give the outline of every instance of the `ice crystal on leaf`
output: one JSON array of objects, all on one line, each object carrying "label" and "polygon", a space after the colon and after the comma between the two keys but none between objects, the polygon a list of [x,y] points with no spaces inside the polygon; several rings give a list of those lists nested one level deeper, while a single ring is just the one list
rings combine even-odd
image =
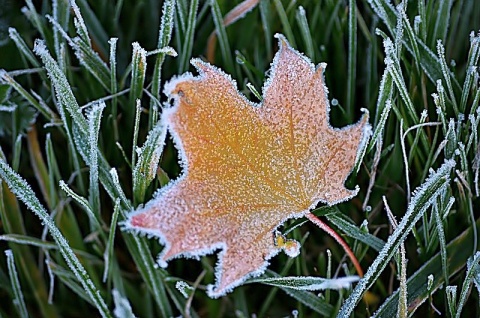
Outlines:
[{"label": "ice crystal on leaf", "polygon": [[277,35],[280,46],[272,64],[271,76],[263,87],[263,103],[255,105],[238,92],[235,81],[221,70],[198,59],[191,60],[201,75],[195,77],[188,73],[172,80],[165,87],[165,94],[174,100],[173,107],[165,109],[161,119],[171,134],[180,154],[184,172],[181,177],[159,190],[155,198],[130,215],[126,223],[127,228],[158,237],[165,247],[158,259],[161,265],[176,257],[199,257],[221,249],[216,270],[216,284],[210,287],[208,293],[210,297],[219,297],[244,282],[246,278],[260,275],[265,271],[269,259],[283,249],[293,256],[298,254],[297,244],[291,240],[279,239],[276,230],[286,219],[302,217],[320,202],[331,205],[352,198],[358,191],[345,189],[344,183],[353,168],[359,146],[370,133],[367,113],[357,124],[339,129],[331,127],[328,122],[329,106],[323,76],[325,64],[315,67],[310,60],[290,46],[282,35]]}]

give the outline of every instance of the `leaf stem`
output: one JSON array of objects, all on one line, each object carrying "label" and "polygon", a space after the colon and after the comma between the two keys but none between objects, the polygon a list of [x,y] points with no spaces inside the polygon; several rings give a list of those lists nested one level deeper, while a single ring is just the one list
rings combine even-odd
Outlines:
[{"label": "leaf stem", "polygon": [[316,216],[309,211],[306,215],[307,218],[317,226],[328,234],[333,238],[334,238],[336,242],[340,244],[348,256],[351,260],[359,276],[363,278],[363,271],[360,265],[358,260],[346,242],[330,227],[324,222]]}]

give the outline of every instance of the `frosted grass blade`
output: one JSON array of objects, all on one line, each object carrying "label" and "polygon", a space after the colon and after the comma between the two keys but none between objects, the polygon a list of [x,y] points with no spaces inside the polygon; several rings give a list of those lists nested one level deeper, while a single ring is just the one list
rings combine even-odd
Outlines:
[{"label": "frosted grass blade", "polygon": [[225,69],[228,73],[233,74],[235,69],[233,63],[232,54],[225,27],[222,14],[221,13],[220,8],[216,0],[211,0],[210,2],[212,15],[215,25],[216,32],[219,42],[219,46],[221,51],[222,57],[225,62]]},{"label": "frosted grass blade", "polygon": [[355,87],[357,79],[356,77],[357,59],[357,21],[356,0],[349,0],[348,5],[348,63],[347,86],[347,92],[346,109],[347,117],[350,121],[354,110],[355,96]]},{"label": "frosted grass blade", "polygon": [[[176,0],[168,0],[163,3],[161,20],[158,40],[157,49],[161,49],[170,44],[174,26],[175,14]],[[159,53],[156,60],[152,78],[150,93],[151,92],[157,101],[161,99],[160,89],[161,87],[161,73],[166,54],[164,53]],[[153,98],[150,102],[149,123],[148,129],[152,129],[157,119],[154,115],[158,111],[154,111],[157,107],[155,100]]]},{"label": "frosted grass blade", "polygon": [[190,3],[186,32],[185,31],[184,40],[182,46],[182,50],[180,55],[179,68],[179,73],[185,72],[188,68],[188,64],[192,54],[192,50],[193,44],[194,34],[196,23],[196,18],[198,7],[198,0],[192,0]]}]

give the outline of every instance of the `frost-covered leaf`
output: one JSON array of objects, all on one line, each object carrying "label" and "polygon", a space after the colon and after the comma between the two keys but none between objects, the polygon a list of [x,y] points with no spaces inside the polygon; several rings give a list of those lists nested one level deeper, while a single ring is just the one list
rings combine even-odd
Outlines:
[{"label": "frost-covered leaf", "polygon": [[126,223],[127,228],[159,237],[165,248],[159,256],[159,264],[166,267],[166,261],[178,257],[198,257],[221,249],[216,270],[216,284],[208,289],[210,297],[219,297],[244,282],[246,278],[259,275],[265,271],[269,259],[293,243],[278,245],[274,233],[286,219],[303,217],[320,202],[331,205],[352,198],[358,191],[345,189],[344,182],[351,172],[361,144],[370,133],[367,114],[356,124],[340,129],[330,127],[328,120],[328,102],[323,77],[325,63],[316,68],[309,59],[293,49],[282,35],[278,35],[281,50],[275,56],[270,77],[264,86],[262,104],[254,104],[239,93],[233,80],[219,69],[197,59],[191,61],[201,74],[196,77],[189,73],[174,79],[166,85],[165,93],[174,100],[174,106],[164,110],[161,121],[172,135],[179,150],[184,174],[159,191],[156,197],[145,206],[132,213]]},{"label": "frost-covered leaf", "polygon": [[285,287],[298,290],[304,290],[313,291],[331,289],[338,289],[349,288],[352,283],[356,282],[361,278],[358,276],[348,276],[344,277],[329,279],[318,277],[278,277],[280,278],[273,277],[253,279],[248,281],[250,283],[256,282],[257,283],[261,283],[278,287]]}]

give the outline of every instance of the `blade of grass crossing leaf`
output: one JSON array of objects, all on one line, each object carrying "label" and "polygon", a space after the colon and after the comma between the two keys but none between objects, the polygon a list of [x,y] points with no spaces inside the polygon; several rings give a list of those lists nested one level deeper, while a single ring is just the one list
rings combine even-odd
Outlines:
[{"label": "blade of grass crossing leaf", "polygon": [[211,10],[213,18],[215,25],[217,35],[219,40],[219,44],[223,60],[225,61],[225,69],[229,74],[234,74],[234,66],[232,57],[232,53],[230,47],[224,24],[222,15],[217,0],[210,0]]},{"label": "blade of grass crossing leaf", "polygon": [[[409,315],[412,316],[417,308],[421,305],[437,290],[445,284],[443,275],[430,275],[433,273],[440,273],[442,265],[441,251],[428,260],[423,266],[410,276],[407,282]],[[467,260],[471,255],[471,249],[473,241],[472,228],[469,228],[454,239],[447,245],[447,253],[449,256],[449,275],[452,277],[465,267]],[[379,308],[372,317],[384,317],[386,318],[395,316],[397,307],[399,290],[396,290]],[[429,285],[427,283],[429,275],[433,276],[433,280]],[[480,220],[477,220],[476,224],[477,230],[480,226]]]},{"label": "blade of grass crossing leaf", "polygon": [[454,160],[448,160],[441,167],[428,178],[421,187],[417,188],[405,214],[398,226],[389,238],[377,257],[369,268],[363,279],[357,285],[340,310],[339,315],[343,317],[349,317],[357,304],[361,299],[363,295],[380,275],[388,264],[389,260],[393,257],[399,246],[405,239],[416,223],[433,203],[436,199],[446,188],[450,180],[449,176],[455,165]]},{"label": "blade of grass crossing leaf", "polygon": [[297,47],[295,40],[295,37],[292,30],[291,26],[284,8],[282,2],[279,0],[273,0],[276,10],[282,25],[285,35],[292,47]]},{"label": "blade of grass crossing leaf", "polygon": [[298,25],[299,25],[302,36],[305,43],[307,56],[313,61],[315,61],[314,49],[313,44],[313,40],[310,31],[306,15],[306,13],[305,9],[301,6],[299,6],[297,11],[296,14],[296,18]]},{"label": "blade of grass crossing leaf", "polygon": [[[166,286],[164,283],[165,276],[163,271],[157,267],[150,253],[146,239],[126,232],[121,232],[129,251],[143,279],[147,284],[159,308],[160,311],[164,317],[168,317],[172,316],[171,308],[165,290]],[[120,214],[121,221],[126,220],[126,215],[125,211],[130,211],[134,209],[130,202],[126,197],[121,187],[116,169],[112,169],[108,172],[110,176],[108,180],[112,183],[108,185],[114,188],[109,190],[113,195],[113,193],[117,194],[122,205],[121,216]],[[117,196],[113,200],[117,201]]]},{"label": "blade of grass crossing leaf", "polygon": [[[261,318],[266,316],[268,311],[271,307],[272,303],[274,300],[279,290],[278,288],[272,288],[264,299],[261,307],[259,312],[258,313],[258,317]],[[279,275],[273,277],[284,277],[288,272],[294,263],[292,258],[289,258],[283,268]],[[272,273],[276,274],[276,273],[272,271]]]},{"label": "blade of grass crossing leaf", "polygon": [[8,271],[13,292],[14,296],[14,300],[13,302],[15,306],[20,317],[25,318],[29,317],[25,302],[18,275],[12,250],[6,250],[5,253],[7,259],[7,263]]},{"label": "blade of grass crossing leaf", "polygon": [[102,317],[112,317],[105,302],[98,289],[94,284],[74,253],[70,247],[67,241],[53,222],[47,212],[38,200],[29,185],[2,160],[0,160],[0,175],[17,197],[24,202],[31,211],[35,213],[46,226],[57,244],[64,259],[75,276],[99,312]]},{"label": "blade of grass crossing leaf", "polygon": [[344,288],[348,288],[353,283],[359,280],[359,276],[349,276],[337,278],[329,279],[324,278],[320,277],[308,276],[309,277],[301,276],[293,276],[289,277],[277,277],[257,278],[248,282],[251,283],[260,283],[278,287],[284,287],[299,290],[316,291],[320,290],[333,289],[335,290]]},{"label": "blade of grass crossing leaf", "polygon": [[264,32],[265,41],[265,45],[267,56],[270,57],[272,56],[272,44],[271,40],[272,36],[272,32],[270,26],[270,1],[268,0],[261,0],[259,6],[261,19],[262,23],[262,27]]},{"label": "blade of grass crossing leaf", "polygon": [[46,38],[45,34],[44,25],[41,20],[40,16],[37,12],[32,0],[26,0],[27,10],[23,11],[24,13],[34,26],[40,33],[41,34],[41,38],[45,39]]},{"label": "blade of grass crossing leaf", "polygon": [[184,37],[184,41],[182,44],[182,49],[179,64],[179,74],[184,72],[189,68],[188,64],[192,54],[193,41],[196,23],[196,18],[198,7],[198,0],[191,0],[190,4],[186,29]]}]

